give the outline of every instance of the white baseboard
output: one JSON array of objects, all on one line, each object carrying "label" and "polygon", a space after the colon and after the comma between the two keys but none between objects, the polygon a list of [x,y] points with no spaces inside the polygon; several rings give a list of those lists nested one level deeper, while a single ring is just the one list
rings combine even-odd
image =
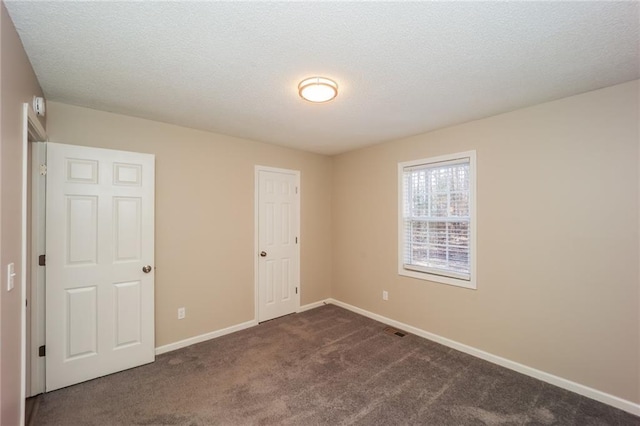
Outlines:
[{"label": "white baseboard", "polygon": [[[302,312],[322,306],[328,303],[341,307],[364,316],[452,348],[476,357],[543,381],[620,409],[640,417],[640,404],[635,403],[578,383],[557,376],[484,351],[409,325],[331,298],[324,300],[301,306],[297,312]],[[219,330],[186,339],[156,348],[155,353],[158,355],[249,328],[259,324],[255,319]]]},{"label": "white baseboard", "polygon": [[[330,303],[375,320],[430,340],[493,363],[543,381],[573,392],[623,410],[632,414],[640,416],[640,404],[635,403],[598,390],[510,360],[481,350],[455,341],[371,312],[331,298],[325,301]],[[325,302],[317,302],[318,307]]]},{"label": "white baseboard", "polygon": [[323,300],[301,306],[299,308],[297,312],[299,313],[316,308],[324,305],[328,303],[331,303],[327,300]]},{"label": "white baseboard", "polygon": [[254,320],[249,321],[218,330],[186,339],[158,347],[155,350],[155,354],[158,355],[186,347],[194,344],[199,343],[219,337],[255,326],[259,323]]},{"label": "white baseboard", "polygon": [[[196,336],[176,342],[161,346],[155,349],[155,354],[158,355],[186,347],[194,344],[199,343],[239,331],[252,327],[259,323],[255,320],[249,321],[232,326],[219,330]],[[330,302],[326,300],[323,300],[298,307],[298,313],[319,307]]]}]

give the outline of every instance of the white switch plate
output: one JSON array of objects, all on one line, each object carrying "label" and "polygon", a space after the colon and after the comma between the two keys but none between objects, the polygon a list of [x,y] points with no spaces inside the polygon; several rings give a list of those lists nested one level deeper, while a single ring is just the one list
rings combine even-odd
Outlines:
[{"label": "white switch plate", "polygon": [[186,314],[186,309],[183,307],[179,308],[178,309],[178,319],[180,320],[185,318]]},{"label": "white switch plate", "polygon": [[7,265],[7,291],[11,291],[14,287],[15,286],[14,281],[16,275],[15,271],[15,267],[14,263],[11,263]]},{"label": "white switch plate", "polygon": [[388,300],[389,296],[387,291],[383,291],[382,293],[382,297],[384,301]]}]

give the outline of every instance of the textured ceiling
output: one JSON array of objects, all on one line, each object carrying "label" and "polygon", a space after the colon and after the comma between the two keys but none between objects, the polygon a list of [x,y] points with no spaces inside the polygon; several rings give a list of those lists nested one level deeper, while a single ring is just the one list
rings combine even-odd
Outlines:
[{"label": "textured ceiling", "polygon": [[[367,145],[411,135],[635,79],[640,78],[639,2],[428,2],[406,3],[320,2],[294,3],[244,2],[40,2],[6,1],[7,8],[16,26],[47,99],[156,120],[326,154],[334,154]],[[336,79],[340,92],[334,102],[313,105],[298,98],[297,82],[315,74]]]}]

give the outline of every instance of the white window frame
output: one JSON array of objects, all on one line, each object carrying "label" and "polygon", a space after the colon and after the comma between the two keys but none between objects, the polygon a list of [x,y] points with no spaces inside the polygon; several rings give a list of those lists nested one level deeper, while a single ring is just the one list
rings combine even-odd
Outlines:
[{"label": "white window frame", "polygon": [[[476,150],[402,162],[398,163],[398,275],[471,289],[477,289],[477,252],[476,248],[477,236],[477,220],[476,197],[477,189]],[[469,256],[470,265],[469,274],[469,279],[456,278],[453,272],[447,276],[439,275],[429,272],[425,272],[404,268],[404,181],[403,177],[405,168],[410,167],[455,161],[468,158],[469,162],[470,194],[470,233]]]}]

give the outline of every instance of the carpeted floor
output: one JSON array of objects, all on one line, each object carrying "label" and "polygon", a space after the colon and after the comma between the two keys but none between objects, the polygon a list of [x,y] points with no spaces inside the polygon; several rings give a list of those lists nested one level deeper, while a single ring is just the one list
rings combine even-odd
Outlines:
[{"label": "carpeted floor", "polygon": [[411,424],[438,425],[640,425],[640,418],[410,334],[401,337],[385,332],[382,324],[332,305],[277,319],[249,329],[159,356],[154,363],[39,396],[33,415],[33,425],[248,425],[263,424],[333,425],[344,424],[375,425]]}]

